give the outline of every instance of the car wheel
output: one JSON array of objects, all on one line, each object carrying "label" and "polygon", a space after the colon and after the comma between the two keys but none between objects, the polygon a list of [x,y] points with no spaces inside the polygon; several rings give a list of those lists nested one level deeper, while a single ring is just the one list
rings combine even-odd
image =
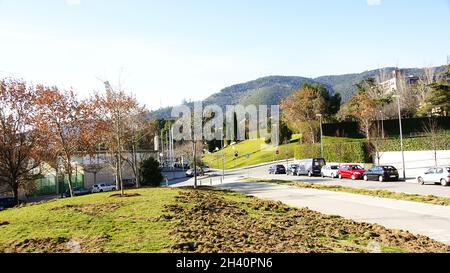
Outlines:
[{"label": "car wheel", "polygon": [[310,172],[308,172],[308,177],[312,177],[312,173]]},{"label": "car wheel", "polygon": [[447,183],[445,179],[441,179],[441,185],[443,186],[447,186]]},{"label": "car wheel", "polygon": [[339,173],[338,178],[342,180],[343,178],[342,174],[340,174]]},{"label": "car wheel", "polygon": [[335,176],[332,172],[331,177],[332,180],[333,178],[334,180]]},{"label": "car wheel", "polygon": [[383,176],[379,176],[379,182],[384,182],[384,180]]},{"label": "car wheel", "polygon": [[351,180],[356,180],[356,176],[354,175],[353,174],[351,178],[353,179]]},{"label": "car wheel", "polygon": [[418,183],[421,185],[425,185],[425,183],[422,177],[419,177],[418,179]]},{"label": "car wheel", "polygon": [[364,175],[364,181],[368,181],[369,179],[367,175]]}]

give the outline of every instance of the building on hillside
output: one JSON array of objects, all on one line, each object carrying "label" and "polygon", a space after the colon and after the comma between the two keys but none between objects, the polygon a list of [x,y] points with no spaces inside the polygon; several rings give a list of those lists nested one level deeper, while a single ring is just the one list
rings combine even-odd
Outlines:
[{"label": "building on hillside", "polygon": [[401,88],[404,87],[415,85],[419,81],[419,77],[412,75],[405,75],[405,71],[401,69],[395,69],[392,73],[392,77],[391,79],[384,82],[380,83],[380,85],[385,95],[394,94],[398,93]]}]

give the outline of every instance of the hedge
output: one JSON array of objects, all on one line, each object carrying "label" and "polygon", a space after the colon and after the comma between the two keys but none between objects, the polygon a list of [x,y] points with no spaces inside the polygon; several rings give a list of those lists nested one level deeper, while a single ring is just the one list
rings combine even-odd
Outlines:
[{"label": "hedge", "polygon": [[[439,135],[434,138],[430,137],[405,138],[403,139],[404,147],[404,151],[420,151],[435,150],[433,149],[440,150],[450,150],[450,135]],[[390,139],[380,142],[380,150],[385,152],[390,151],[401,151],[400,138]]]},{"label": "hedge", "polygon": [[[371,160],[366,150],[364,142],[336,142],[334,143],[330,143],[324,144],[324,156],[327,162],[366,162],[370,164]],[[321,144],[301,144],[296,147],[295,152],[295,156],[297,159],[306,158],[312,158],[321,157]]]},{"label": "hedge", "polygon": [[[347,163],[351,162],[372,163],[373,160],[371,155],[372,145],[366,140],[351,142],[342,142],[324,143],[324,156],[327,162],[340,162]],[[404,151],[410,151],[445,150],[450,150],[450,135],[439,135],[434,138],[430,137],[404,138]],[[321,157],[321,144],[299,144],[295,149],[295,158],[299,159],[304,158],[312,158]],[[394,152],[401,151],[400,138],[394,139],[387,139],[379,143],[379,150],[386,152]]]}]

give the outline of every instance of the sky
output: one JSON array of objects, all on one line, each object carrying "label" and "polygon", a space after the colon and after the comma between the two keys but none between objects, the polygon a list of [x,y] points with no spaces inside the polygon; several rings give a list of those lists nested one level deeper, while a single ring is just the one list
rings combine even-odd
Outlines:
[{"label": "sky", "polygon": [[357,73],[386,66],[419,67],[445,64],[450,51],[450,0],[221,0],[15,0],[0,0],[0,77],[22,78],[30,82],[57,86],[65,89],[72,88],[83,97],[94,91],[103,91],[102,81],[106,80],[134,94],[142,104],[154,111],[160,107],[180,104],[184,100],[202,100],[228,86],[271,75],[315,77],[326,75]]}]

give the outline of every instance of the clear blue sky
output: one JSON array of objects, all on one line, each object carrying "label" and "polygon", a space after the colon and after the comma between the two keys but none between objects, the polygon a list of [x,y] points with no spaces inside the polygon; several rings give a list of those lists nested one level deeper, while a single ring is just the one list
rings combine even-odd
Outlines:
[{"label": "clear blue sky", "polygon": [[142,103],[153,109],[158,108],[161,100],[164,106],[178,104],[184,99],[203,99],[227,86],[269,75],[289,75],[313,77],[324,75],[360,72],[385,66],[416,67],[444,64],[450,51],[450,0],[311,0],[307,1],[231,0],[222,1],[170,0],[151,1],[135,0],[0,0],[0,76],[17,76],[38,83],[55,84],[64,88],[73,87],[82,95],[102,87],[99,78],[121,84],[136,95]]}]

